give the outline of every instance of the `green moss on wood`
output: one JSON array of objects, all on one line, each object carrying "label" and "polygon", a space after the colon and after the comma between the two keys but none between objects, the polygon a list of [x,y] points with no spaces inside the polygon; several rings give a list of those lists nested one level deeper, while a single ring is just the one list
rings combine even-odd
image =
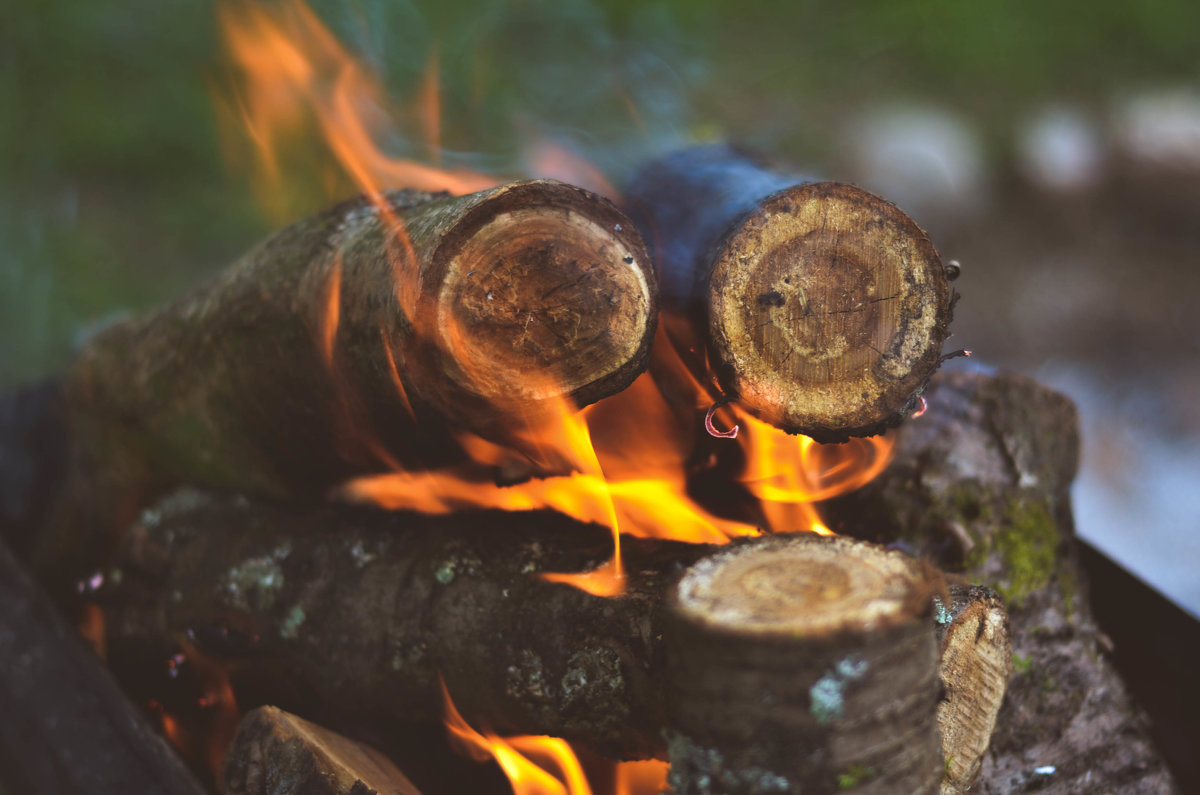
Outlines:
[{"label": "green moss on wood", "polygon": [[998,554],[1003,566],[1003,572],[993,585],[1011,606],[1020,607],[1030,593],[1046,586],[1054,575],[1059,534],[1053,516],[1043,501],[1017,499],[1010,503],[998,521],[993,534],[973,549],[967,560],[968,569],[978,570],[994,553]]},{"label": "green moss on wood", "polygon": [[836,781],[838,789],[843,790],[851,789],[860,785],[872,779],[875,775],[874,769],[868,766],[858,764],[854,764],[846,771],[838,774]]}]

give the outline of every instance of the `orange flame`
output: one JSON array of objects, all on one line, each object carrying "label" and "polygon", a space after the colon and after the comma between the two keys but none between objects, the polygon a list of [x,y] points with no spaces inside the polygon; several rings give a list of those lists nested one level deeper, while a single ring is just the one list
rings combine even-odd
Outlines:
[{"label": "orange flame", "polygon": [[[452,744],[463,754],[479,761],[494,759],[508,778],[515,795],[592,795],[593,791],[577,756],[569,744],[560,738],[524,735],[504,738],[487,731],[480,732],[469,725],[456,708],[443,681],[444,722]],[[658,760],[615,763],[613,777],[613,795],[655,795],[665,789],[669,764]]]},{"label": "orange flame", "polygon": [[[833,446],[786,434],[721,400],[720,388],[685,365],[663,323],[654,347],[655,365],[623,392],[580,412],[565,398],[554,410],[510,427],[507,447],[464,432],[457,441],[472,459],[468,465],[438,470],[403,470],[359,419],[358,398],[341,378],[337,358],[342,273],[340,259],[331,268],[313,334],[319,357],[336,384],[341,436],[358,443],[393,472],[352,480],[339,491],[343,497],[434,514],[479,507],[518,511],[549,508],[612,530],[614,557],[591,572],[540,575],[601,596],[618,596],[625,584],[620,552],[620,534],[719,544],[736,537],[799,530],[828,533],[812,503],[858,488],[886,466],[892,442],[880,437]],[[235,101],[224,109],[223,121],[237,122],[249,144],[255,156],[256,191],[274,218],[288,217],[290,196],[302,194],[297,178],[323,177],[328,198],[352,188],[368,195],[391,232],[388,253],[400,306],[408,309],[415,287],[414,254],[403,223],[383,194],[396,186],[463,194],[497,185],[494,176],[442,168],[440,66],[437,48],[431,51],[415,105],[406,111],[389,108],[379,80],[352,56],[301,0],[287,0],[269,10],[237,0],[227,0],[218,13],[238,82]],[[474,756],[497,759],[518,795],[590,795],[591,790],[578,760],[563,740],[546,737],[502,737],[472,729],[456,710],[443,683],[447,728],[456,742]],[[557,177],[619,200],[617,192],[597,168],[567,148],[532,133],[525,160],[532,175]],[[740,456],[744,464],[728,485],[748,496],[729,516],[692,495],[694,471]],[[667,764],[654,762],[618,764],[614,784],[616,795],[650,795],[665,787]],[[406,124],[420,129],[433,166],[390,156],[377,144]],[[380,329],[389,374],[403,405],[413,412],[387,333]],[[722,403],[718,421],[730,432],[706,437],[698,420],[713,403]],[[496,469],[556,474],[509,486],[495,484]],[[237,708],[227,684],[204,697],[223,714]],[[463,354],[467,345],[449,329],[445,343]],[[172,716],[162,715],[169,734],[181,733]],[[531,393],[559,394],[552,384]],[[697,450],[712,461],[697,460]]]},{"label": "orange flame", "polygon": [[616,766],[614,795],[656,795],[666,789],[669,764],[658,760],[646,760],[620,763]]},{"label": "orange flame", "polygon": [[[739,446],[748,460],[739,481],[758,502],[757,511],[741,519],[715,515],[688,494],[687,459],[695,430],[681,425],[678,415],[653,375],[647,372],[624,391],[579,412],[565,402],[553,419],[514,430],[519,449],[532,451],[541,472],[559,468],[563,475],[538,478],[512,486],[495,485],[489,469],[514,454],[482,439],[463,436],[463,447],[474,455],[474,464],[452,470],[395,472],[353,479],[340,490],[341,496],[391,509],[441,514],[475,507],[516,511],[552,509],[611,529],[616,547],[614,559],[597,570],[579,575],[542,575],[551,581],[566,582],[595,594],[614,595],[622,592],[618,534],[720,544],[736,537],[803,530],[828,533],[812,503],[859,488],[887,465],[891,444],[888,438],[855,439],[845,445],[821,445],[804,436],[791,436],[731,405],[730,410],[742,433],[719,443]],[[674,378],[685,381],[696,409],[703,406],[708,393],[678,360],[662,332],[655,346],[656,374],[670,369]]]},{"label": "orange flame", "polygon": [[[445,724],[452,742],[467,755],[479,760],[494,758],[510,781],[514,795],[592,795],[592,791],[576,756],[565,741],[558,738],[539,736],[521,736],[504,739],[492,733],[475,731],[462,717],[455,706],[443,681],[442,686],[445,714]],[[557,776],[548,771],[551,765],[559,771]],[[543,764],[535,763],[534,758],[541,760]]]},{"label": "orange flame", "polygon": [[[396,128],[395,119],[406,114],[388,111],[383,88],[369,69],[358,63],[302,0],[290,0],[270,8],[229,0],[217,10],[238,83],[233,110],[226,105],[222,121],[239,121],[257,158],[256,193],[274,218],[287,217],[287,200],[296,187],[288,158],[302,160],[301,177],[332,168],[349,178],[356,188],[379,202],[385,189],[399,187],[466,193],[497,185],[496,177],[463,170],[445,170],[386,154],[376,142]],[[432,54],[419,108],[408,115],[421,123],[435,160],[440,158],[440,102],[437,83],[437,53]],[[343,179],[333,179],[333,191],[345,191]],[[326,149],[314,152],[308,144],[318,139]],[[225,139],[234,140],[239,136],[226,131]]]},{"label": "orange flame", "polygon": [[[759,505],[732,517],[713,513],[689,495],[688,458],[696,447],[689,409],[703,410],[716,390],[684,366],[664,331],[655,346],[655,377],[644,375],[627,391],[580,413],[565,399],[549,421],[543,415],[510,427],[508,449],[464,433],[460,445],[475,456],[473,464],[452,470],[402,471],[367,429],[356,425],[358,398],[338,383],[344,438],[356,441],[393,473],[354,480],[341,493],[390,508],[442,513],[469,507],[520,510],[551,508],[609,528],[614,536],[614,559],[590,573],[543,575],[606,596],[622,592],[623,576],[619,551],[619,534],[714,543],[765,531],[826,530],[811,503],[858,487],[886,465],[889,442],[864,439],[833,448],[782,433],[731,405],[721,415],[740,432],[719,443],[739,446],[747,462],[739,482]],[[252,5],[222,5],[219,14],[233,61],[241,71],[240,108],[245,126],[260,155],[260,167],[277,195],[286,175],[281,156],[286,138],[314,124],[337,164],[376,204],[395,232],[389,257],[396,273],[396,288],[403,307],[415,270],[403,223],[382,197],[386,186],[401,185],[466,192],[495,184],[490,176],[444,170],[388,157],[374,142],[389,122],[379,81],[358,63],[300,0],[288,0],[271,11]],[[595,168],[564,148],[541,139],[529,150],[532,167],[615,193]],[[327,299],[316,335],[321,356],[333,379],[340,382],[334,351],[339,320],[340,264],[336,262],[328,278]],[[436,157],[441,133],[437,50],[432,51],[415,114]],[[563,473],[508,487],[494,485],[488,468],[522,459],[535,471]],[[405,406],[409,401],[385,334],[384,347],[393,381]],[[463,347],[460,363],[471,359],[452,328],[445,336],[446,345]],[[663,375],[679,387],[669,400],[660,385]]]}]

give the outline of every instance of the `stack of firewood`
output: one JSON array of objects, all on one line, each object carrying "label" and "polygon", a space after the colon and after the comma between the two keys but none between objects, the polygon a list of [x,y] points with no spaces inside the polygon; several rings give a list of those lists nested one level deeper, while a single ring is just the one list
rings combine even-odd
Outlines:
[{"label": "stack of firewood", "polygon": [[[420,762],[393,762],[347,736],[395,747],[395,726],[441,720],[445,688],[466,720],[503,734],[560,735],[607,759],[666,758],[674,793],[863,792],[1161,791],[1171,784],[1119,682],[1101,655],[1074,552],[1067,492],[1078,446],[1073,409],[1063,398],[1014,376],[937,375],[954,301],[942,262],[923,230],[893,205],[853,186],[791,178],[725,146],[684,151],[647,167],[627,190],[628,216],[607,200],[562,183],[529,180],[458,198],[405,191],[348,202],[272,236],[214,282],[149,316],[116,323],[88,341],[62,381],[54,411],[66,438],[65,474],[27,546],[33,571],[61,602],[81,592],[102,607],[110,663],[177,730],[183,708],[142,672],[164,660],[227,686],[246,715],[232,743],[215,697],[186,709],[208,715],[227,793],[417,791],[392,762],[420,781]],[[547,455],[532,432],[546,416],[621,392],[647,369],[694,438],[692,460],[729,455],[704,433],[706,408],[728,404],[786,431],[833,443],[899,426],[895,462],[869,487],[830,506],[835,539],[807,533],[749,538],[724,547],[624,538],[625,591],[598,596],[533,573],[592,570],[612,552],[607,530],[551,512],[462,511],[435,516],[329,503],[328,494],[351,476],[448,467],[490,483],[560,474],[568,463]],[[692,380],[661,364],[660,345],[684,362]],[[504,454],[479,460],[481,445]]]}]

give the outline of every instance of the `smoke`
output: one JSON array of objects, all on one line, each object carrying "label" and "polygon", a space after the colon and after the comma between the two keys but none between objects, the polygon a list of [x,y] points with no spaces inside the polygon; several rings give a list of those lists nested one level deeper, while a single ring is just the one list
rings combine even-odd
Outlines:
[{"label": "smoke", "polygon": [[[703,27],[702,10],[688,17],[686,34],[672,7],[660,2],[613,10],[585,0],[512,2],[496,0],[463,4],[363,1],[347,5],[323,0],[312,6],[344,44],[373,68],[393,100],[402,106],[415,103],[431,63],[436,59],[440,98],[441,164],[484,171],[508,177],[531,176],[530,149],[546,141],[586,160],[619,185],[641,161],[684,141],[697,123],[689,98],[703,86],[711,71],[695,28]],[[395,156],[419,158],[429,156],[415,120],[401,120],[388,144]]]}]

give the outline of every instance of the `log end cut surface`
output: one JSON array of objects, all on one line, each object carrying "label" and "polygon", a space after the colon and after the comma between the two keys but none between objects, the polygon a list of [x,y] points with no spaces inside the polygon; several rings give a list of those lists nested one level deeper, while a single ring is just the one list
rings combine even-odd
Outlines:
[{"label": "log end cut surface", "polygon": [[681,581],[677,591],[681,615],[712,630],[748,634],[815,638],[841,633],[869,631],[909,621],[927,608],[932,592],[910,557],[845,538],[828,538],[809,533],[775,537],[766,542],[732,547],[693,566]]},{"label": "log end cut surface", "polygon": [[927,235],[896,206],[859,188],[836,182],[818,182],[790,188],[772,196],[728,236],[713,268],[709,301],[712,340],[726,386],[752,413],[790,432],[807,434],[821,441],[843,441],[847,436],[868,435],[900,420],[937,366],[951,315],[950,293],[940,259]]},{"label": "log end cut surface", "polygon": [[271,795],[284,792],[311,795],[420,795],[416,787],[382,753],[272,706],[264,706],[251,711],[242,721],[225,761],[223,795]]},{"label": "log end cut surface", "polygon": [[668,678],[668,754],[672,766],[669,782],[677,795],[765,795],[779,793],[850,791],[862,795],[936,792],[944,770],[934,718],[939,694],[933,627],[926,617],[934,584],[929,572],[899,553],[849,539],[801,534],[754,540],[717,553],[693,565],[678,584],[665,637]]},{"label": "log end cut surface", "polygon": [[653,333],[657,294],[644,244],[629,222],[608,201],[561,183],[539,181],[515,184],[467,216],[439,256],[445,270],[437,303],[437,330],[441,346],[456,365],[451,376],[476,394],[493,401],[539,401],[567,394],[583,405],[626,386],[644,367]]}]

